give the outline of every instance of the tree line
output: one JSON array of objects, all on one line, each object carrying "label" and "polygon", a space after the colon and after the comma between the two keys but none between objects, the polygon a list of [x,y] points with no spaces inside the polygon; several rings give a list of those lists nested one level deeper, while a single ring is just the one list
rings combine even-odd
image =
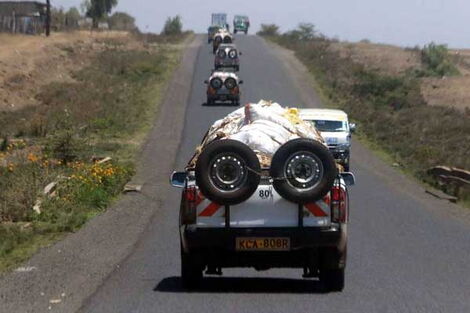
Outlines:
[{"label": "tree line", "polygon": [[[118,0],[85,0],[80,4],[80,9],[72,7],[66,11],[62,8],[52,8],[51,13],[51,23],[54,30],[59,31],[65,30],[99,28],[107,28],[113,30],[134,31],[139,32],[135,22],[135,18],[127,13],[117,11],[111,14],[114,7],[118,4]],[[181,17],[177,15],[173,17],[168,17],[162,31],[162,35],[171,36],[183,34],[183,27]]]}]

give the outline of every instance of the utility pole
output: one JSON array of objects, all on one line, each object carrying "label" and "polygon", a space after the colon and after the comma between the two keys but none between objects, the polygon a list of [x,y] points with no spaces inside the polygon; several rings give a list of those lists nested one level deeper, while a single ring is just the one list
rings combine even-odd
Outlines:
[{"label": "utility pole", "polygon": [[47,4],[46,11],[46,36],[50,36],[51,16],[50,0],[47,0],[46,3]]}]

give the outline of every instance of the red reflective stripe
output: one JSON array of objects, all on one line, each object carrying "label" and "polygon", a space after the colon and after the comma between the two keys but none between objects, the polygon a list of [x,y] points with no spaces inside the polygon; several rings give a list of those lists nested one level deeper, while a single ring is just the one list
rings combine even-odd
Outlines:
[{"label": "red reflective stripe", "polygon": [[319,207],[319,206],[314,203],[307,203],[309,204],[305,204],[305,206],[314,216],[319,217],[324,217],[328,216],[323,210],[323,209]]},{"label": "red reflective stripe", "polygon": [[203,193],[199,192],[196,197],[195,206],[196,207],[200,205],[205,199],[202,194]]},{"label": "red reflective stripe", "polygon": [[199,215],[199,216],[204,217],[210,217],[217,212],[217,210],[222,206],[216,203],[213,202],[205,208]]}]

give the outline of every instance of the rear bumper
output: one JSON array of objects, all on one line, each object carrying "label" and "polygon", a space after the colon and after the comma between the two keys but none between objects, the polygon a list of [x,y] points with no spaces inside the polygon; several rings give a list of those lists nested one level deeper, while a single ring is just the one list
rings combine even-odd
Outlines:
[{"label": "rear bumper", "polygon": [[208,93],[207,98],[208,100],[217,101],[237,101],[240,99],[240,95],[239,94],[235,95],[229,94],[221,94],[209,95]]},{"label": "rear bumper", "polygon": [[[193,225],[181,226],[181,241],[183,250],[197,258],[203,266],[208,265],[219,267],[254,267],[260,269],[265,269],[275,267],[298,268],[309,266],[328,268],[345,268],[346,260],[347,240],[346,227],[332,228],[213,228],[198,228]],[[289,238],[291,247],[290,251],[236,251],[236,238],[247,237],[251,238],[258,237],[264,238],[277,237]]]},{"label": "rear bumper", "polygon": [[183,246],[188,252],[190,251],[210,249],[221,249],[229,251],[236,251],[235,246],[236,238],[243,237],[261,237],[265,238],[276,237],[283,237],[290,238],[291,250],[295,250],[324,247],[340,247],[345,245],[346,241],[346,233],[344,228],[337,228],[333,227],[323,228],[316,227],[294,228],[198,228],[193,225],[190,225],[181,227],[181,234]]}]

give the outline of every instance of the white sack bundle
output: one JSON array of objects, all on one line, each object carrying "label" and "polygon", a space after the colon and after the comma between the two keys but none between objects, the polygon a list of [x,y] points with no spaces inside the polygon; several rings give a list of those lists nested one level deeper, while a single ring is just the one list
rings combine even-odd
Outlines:
[{"label": "white sack bundle", "polygon": [[279,147],[288,141],[297,138],[309,138],[325,144],[324,140],[312,124],[304,121],[299,117],[297,109],[293,108],[286,108],[281,106],[277,103],[261,100],[258,104],[249,104],[231,113],[224,118],[215,122],[210,129],[203,141],[199,151],[203,149],[205,145],[217,139],[230,139],[237,140],[246,144],[263,160],[267,158],[270,160]]}]

